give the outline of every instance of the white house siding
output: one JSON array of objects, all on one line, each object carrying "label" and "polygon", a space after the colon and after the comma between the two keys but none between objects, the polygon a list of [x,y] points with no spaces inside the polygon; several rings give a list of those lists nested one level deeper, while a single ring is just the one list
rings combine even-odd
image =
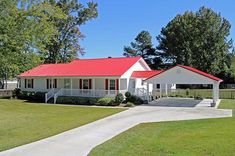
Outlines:
[{"label": "white house siding", "polygon": [[38,89],[39,90],[45,90],[46,88],[46,80],[44,78],[40,77],[38,78],[34,78],[34,87]]},{"label": "white house siding", "polygon": [[138,61],[124,73],[121,77],[122,78],[130,78],[133,72],[136,71],[150,71],[151,69],[141,61],[143,60],[141,59]]},{"label": "white house siding", "polygon": [[135,83],[133,79],[131,79],[131,76],[134,71],[149,71],[151,70],[147,64],[146,64],[142,58],[138,61],[124,73],[121,77],[122,78],[126,78],[127,80],[127,87],[129,91],[132,91],[134,88],[133,84]]},{"label": "white house siding", "polygon": [[104,90],[105,88],[104,89],[105,85],[105,79],[103,78],[96,78],[95,81],[95,88],[99,89],[100,90]]},{"label": "white house siding", "polygon": [[126,78],[124,79],[120,79],[120,90],[127,90],[127,79]]},{"label": "white house siding", "polygon": [[72,88],[75,89],[79,89],[79,79],[72,79]]},{"label": "white house siding", "polygon": [[[146,79],[142,78],[136,78],[132,80],[135,80],[135,89],[139,88],[143,88],[147,90],[147,82],[143,81]],[[149,84],[149,92],[152,92],[153,88],[153,85],[151,84]]]},{"label": "white house siding", "polygon": [[215,81],[211,79],[201,75],[188,70],[177,66],[177,67],[171,69],[155,77],[151,78],[147,80],[149,83],[162,84],[169,84],[173,82],[177,84],[213,84]]},{"label": "white house siding", "polygon": [[[42,92],[46,92],[50,90],[48,89],[46,89],[46,78],[42,77],[29,77],[25,78],[20,78],[20,85],[21,83],[20,89],[23,91],[34,91],[38,92],[36,91]],[[25,79],[33,79],[34,81],[33,88],[28,88],[26,87],[25,89]]]},{"label": "white house siding", "polygon": [[[90,77],[55,77],[51,79],[57,79],[57,89],[64,88],[64,80],[69,78],[70,82],[72,78],[72,89],[79,89],[80,87],[79,79],[92,79],[93,82],[95,79],[95,82],[91,84],[94,85],[95,83],[95,89],[98,90],[105,90],[105,79],[118,79],[118,77],[98,77],[94,78]],[[25,78],[20,78],[21,83],[21,87],[20,87],[22,91],[32,91],[47,92],[51,90],[49,89],[47,89],[46,79],[50,78],[52,77],[27,77],[27,79],[34,79],[34,88],[25,88]],[[120,90],[126,90],[127,88],[127,79],[120,79]],[[93,85],[92,88],[94,87]]]},{"label": "white house siding", "polygon": [[[64,88],[64,79],[62,78],[58,78],[57,81],[57,87],[60,88]],[[45,83],[46,83],[46,82],[45,81]]]}]

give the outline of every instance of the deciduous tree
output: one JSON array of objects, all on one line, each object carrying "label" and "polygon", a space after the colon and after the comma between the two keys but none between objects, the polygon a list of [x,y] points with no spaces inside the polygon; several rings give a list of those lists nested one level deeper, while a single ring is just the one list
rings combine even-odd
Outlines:
[{"label": "deciduous tree", "polygon": [[215,75],[218,75],[223,72],[226,73],[228,71],[230,64],[228,56],[231,51],[232,45],[232,40],[229,39],[230,30],[231,26],[228,20],[224,18],[218,13],[215,12],[211,9],[202,7],[196,12],[186,12],[182,15],[178,15],[172,20],[161,30],[161,34],[156,37],[159,43],[157,49],[163,52],[165,58],[171,61],[175,64],[180,64],[192,66]]},{"label": "deciduous tree", "polygon": [[88,21],[97,17],[98,15],[97,7],[97,3],[92,2],[88,2],[86,7],[80,3],[76,0],[48,0],[48,1],[52,6],[59,7],[66,16],[67,17],[63,19],[59,19],[55,17],[51,16],[49,20],[49,21],[53,21],[55,27],[58,32],[58,34],[54,35],[50,42],[47,44],[46,42],[46,51],[42,51],[46,64],[47,63],[68,62],[77,57],[78,51],[80,54],[84,54],[84,49],[80,46],[79,41],[84,38],[84,36],[81,32],[80,30],[80,26],[85,24]]}]

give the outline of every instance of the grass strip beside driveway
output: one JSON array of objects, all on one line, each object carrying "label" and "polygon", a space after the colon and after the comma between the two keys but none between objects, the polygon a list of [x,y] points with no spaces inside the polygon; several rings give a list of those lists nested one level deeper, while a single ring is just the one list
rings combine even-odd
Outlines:
[{"label": "grass strip beside driveway", "polygon": [[0,151],[6,150],[14,147],[32,142],[55,135],[62,132],[81,126],[94,121],[111,115],[125,110],[126,109],[112,108],[103,108],[71,106],[41,104],[37,103],[29,103],[22,100],[18,100],[0,99]]},{"label": "grass strip beside driveway", "polygon": [[[198,120],[180,121],[170,122],[148,123],[141,124],[129,130],[98,146],[90,152],[89,156],[111,156],[127,156],[131,155],[140,156],[144,155],[147,156],[170,155],[183,156],[229,156],[234,155],[235,151],[235,118],[234,116],[231,118],[207,119]],[[235,108],[235,100],[222,100],[221,103],[220,108]]]}]

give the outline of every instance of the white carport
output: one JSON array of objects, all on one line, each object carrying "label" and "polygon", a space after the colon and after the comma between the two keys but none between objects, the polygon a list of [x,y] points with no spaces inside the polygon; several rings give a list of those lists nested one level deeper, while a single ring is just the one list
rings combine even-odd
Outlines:
[{"label": "white carport", "polygon": [[[178,65],[174,67],[164,71],[149,78],[145,80],[146,82],[154,85],[155,87],[157,83],[161,86],[169,84],[212,84],[213,86],[213,104],[217,104],[219,100],[219,86],[221,81],[222,83],[222,80],[214,76],[196,69],[188,66],[186,66]],[[162,91],[162,87],[160,87],[160,95]],[[165,89],[166,93],[167,96],[167,89]]]}]

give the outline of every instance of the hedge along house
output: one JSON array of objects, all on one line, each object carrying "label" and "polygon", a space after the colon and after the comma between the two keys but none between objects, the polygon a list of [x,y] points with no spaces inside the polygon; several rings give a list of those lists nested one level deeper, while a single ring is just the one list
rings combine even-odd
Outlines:
[{"label": "hedge along house", "polygon": [[[146,79],[145,82],[152,84],[155,86],[155,84],[201,84],[208,84],[213,85],[213,104],[215,104],[215,105],[219,103],[219,86],[222,81],[221,79],[209,74],[194,68],[188,66],[178,65],[176,66],[171,68],[167,70],[157,73],[154,75]],[[160,96],[161,98],[162,89],[162,85],[160,85]],[[167,95],[167,90],[165,90],[165,94]]]},{"label": "hedge along house", "polygon": [[[54,97],[54,104],[58,96],[67,96],[90,97],[115,97],[118,92],[123,94],[128,91],[136,95],[141,97],[145,100],[149,100],[153,89],[153,85],[148,83],[144,82],[145,79],[160,72],[151,70],[144,60],[140,57],[132,57],[128,58],[123,57],[119,58],[109,58],[87,59],[77,59],[69,63],[59,64],[44,64],[34,68],[19,75],[20,87],[21,91],[36,92],[45,92],[45,102]],[[169,89],[171,86],[169,84]]]}]

